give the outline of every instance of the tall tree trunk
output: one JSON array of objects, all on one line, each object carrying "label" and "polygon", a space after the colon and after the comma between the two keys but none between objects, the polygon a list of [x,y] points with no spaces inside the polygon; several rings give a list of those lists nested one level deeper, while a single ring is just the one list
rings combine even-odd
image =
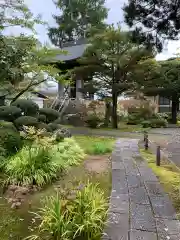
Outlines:
[{"label": "tall tree trunk", "polygon": [[110,102],[106,102],[105,105],[105,109],[106,107],[105,112],[104,127],[108,127],[109,126],[109,122],[111,114],[111,103]]},{"label": "tall tree trunk", "polygon": [[172,97],[172,124],[176,124],[177,122],[177,111],[179,103],[179,99],[177,95],[175,93]]},{"label": "tall tree trunk", "polygon": [[112,96],[112,100],[113,104],[112,109],[112,128],[117,129],[118,128],[117,113],[117,93],[113,91]]}]

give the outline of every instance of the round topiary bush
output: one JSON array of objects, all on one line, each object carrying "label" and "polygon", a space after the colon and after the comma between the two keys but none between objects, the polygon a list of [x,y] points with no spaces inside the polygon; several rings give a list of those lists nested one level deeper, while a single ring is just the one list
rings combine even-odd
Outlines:
[{"label": "round topiary bush", "polygon": [[39,111],[41,115],[45,115],[46,117],[46,123],[50,123],[56,120],[59,116],[59,112],[53,109],[49,108],[41,108]]},{"label": "round topiary bush", "polygon": [[37,118],[39,122],[47,123],[46,122],[46,116],[41,114],[37,117]]},{"label": "round topiary bush", "polygon": [[0,128],[0,147],[5,149],[5,150],[8,155],[16,152],[22,147],[22,142],[19,132],[17,131],[10,130],[9,128],[5,129],[7,128]]},{"label": "round topiary bush", "polygon": [[17,118],[14,123],[16,124],[14,125],[18,128],[17,129],[21,130],[23,126],[32,126],[37,127],[38,123],[38,121],[35,117],[29,116],[22,116],[18,118]]},{"label": "round topiary bush", "polygon": [[12,106],[15,106],[19,108],[20,108],[25,116],[36,116],[39,110],[39,108],[38,104],[37,104],[31,100],[23,99],[19,99],[12,103]]},{"label": "round topiary bush", "polygon": [[1,106],[0,109],[0,120],[4,120],[7,121],[12,122],[16,119],[22,115],[22,113],[21,109],[14,106]]},{"label": "round topiary bush", "polygon": [[51,132],[55,132],[54,131],[62,128],[63,127],[59,124],[53,123],[49,123],[48,125]]},{"label": "round topiary bush", "polygon": [[9,129],[14,131],[18,131],[17,130],[13,123],[12,122],[8,122],[6,121],[0,120],[0,128],[4,128]]},{"label": "round topiary bush", "polygon": [[49,132],[51,132],[51,129],[48,124],[41,122],[40,121],[37,125],[37,128],[40,129],[44,129]]}]

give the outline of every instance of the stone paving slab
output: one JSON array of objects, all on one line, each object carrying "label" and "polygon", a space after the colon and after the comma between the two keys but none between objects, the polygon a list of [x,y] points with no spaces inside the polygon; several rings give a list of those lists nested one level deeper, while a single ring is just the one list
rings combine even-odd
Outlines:
[{"label": "stone paving slab", "polygon": [[157,178],[140,155],[138,147],[138,140],[134,139],[119,139],[116,143],[114,151],[112,155],[112,191],[110,199],[110,204],[107,224],[102,239],[105,240],[180,240],[180,224],[176,217],[175,211],[168,197],[164,192]]},{"label": "stone paving slab", "polygon": [[136,230],[131,230],[130,233],[130,237],[128,237],[132,240],[157,240],[157,234],[152,232],[148,232]]}]

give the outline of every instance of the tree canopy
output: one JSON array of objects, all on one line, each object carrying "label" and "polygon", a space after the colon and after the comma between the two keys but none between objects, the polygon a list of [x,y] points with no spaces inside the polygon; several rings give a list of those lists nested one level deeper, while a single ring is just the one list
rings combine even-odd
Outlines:
[{"label": "tree canopy", "polygon": [[99,88],[99,92],[104,94],[104,95],[112,97],[113,107],[113,127],[117,129],[117,100],[118,96],[129,89],[134,88],[136,83],[131,76],[134,70],[137,66],[139,61],[146,58],[151,56],[152,52],[148,52],[144,46],[135,44],[131,42],[129,32],[123,32],[120,27],[116,28],[113,26],[108,26],[106,29],[98,34],[95,34],[89,41],[89,46],[86,51],[83,58],[80,60],[81,66],[74,69],[77,74],[93,74],[93,82]]},{"label": "tree canopy", "polygon": [[178,39],[178,35],[180,31],[180,0],[173,0],[169,1],[165,0],[130,0],[125,5],[124,9],[125,21],[130,27],[134,27],[134,33],[133,31],[134,40],[141,42],[144,42],[149,45],[155,45],[160,52],[163,47],[163,43],[166,39],[170,40],[174,40]]},{"label": "tree canopy", "polygon": [[104,5],[106,0],[83,0],[85,1],[79,0],[57,0],[55,3],[57,8],[62,12],[58,15],[53,16],[58,26],[49,29],[49,36],[53,44],[57,46],[62,46],[62,44],[67,42],[72,41],[79,39],[88,37],[90,33],[90,29],[94,27],[97,28],[103,28],[105,25],[104,20],[107,16],[107,9]]}]

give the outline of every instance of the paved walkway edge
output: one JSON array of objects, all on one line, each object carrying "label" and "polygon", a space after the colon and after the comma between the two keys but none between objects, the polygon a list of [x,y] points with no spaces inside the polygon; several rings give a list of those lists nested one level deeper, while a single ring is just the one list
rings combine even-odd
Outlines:
[{"label": "paved walkway edge", "polygon": [[180,223],[176,218],[175,211],[169,198],[164,192],[158,180],[141,156],[139,152],[137,139],[118,139],[115,145],[115,148],[112,154],[112,189],[108,214],[107,222],[102,239],[105,240],[174,240],[180,240]]}]

